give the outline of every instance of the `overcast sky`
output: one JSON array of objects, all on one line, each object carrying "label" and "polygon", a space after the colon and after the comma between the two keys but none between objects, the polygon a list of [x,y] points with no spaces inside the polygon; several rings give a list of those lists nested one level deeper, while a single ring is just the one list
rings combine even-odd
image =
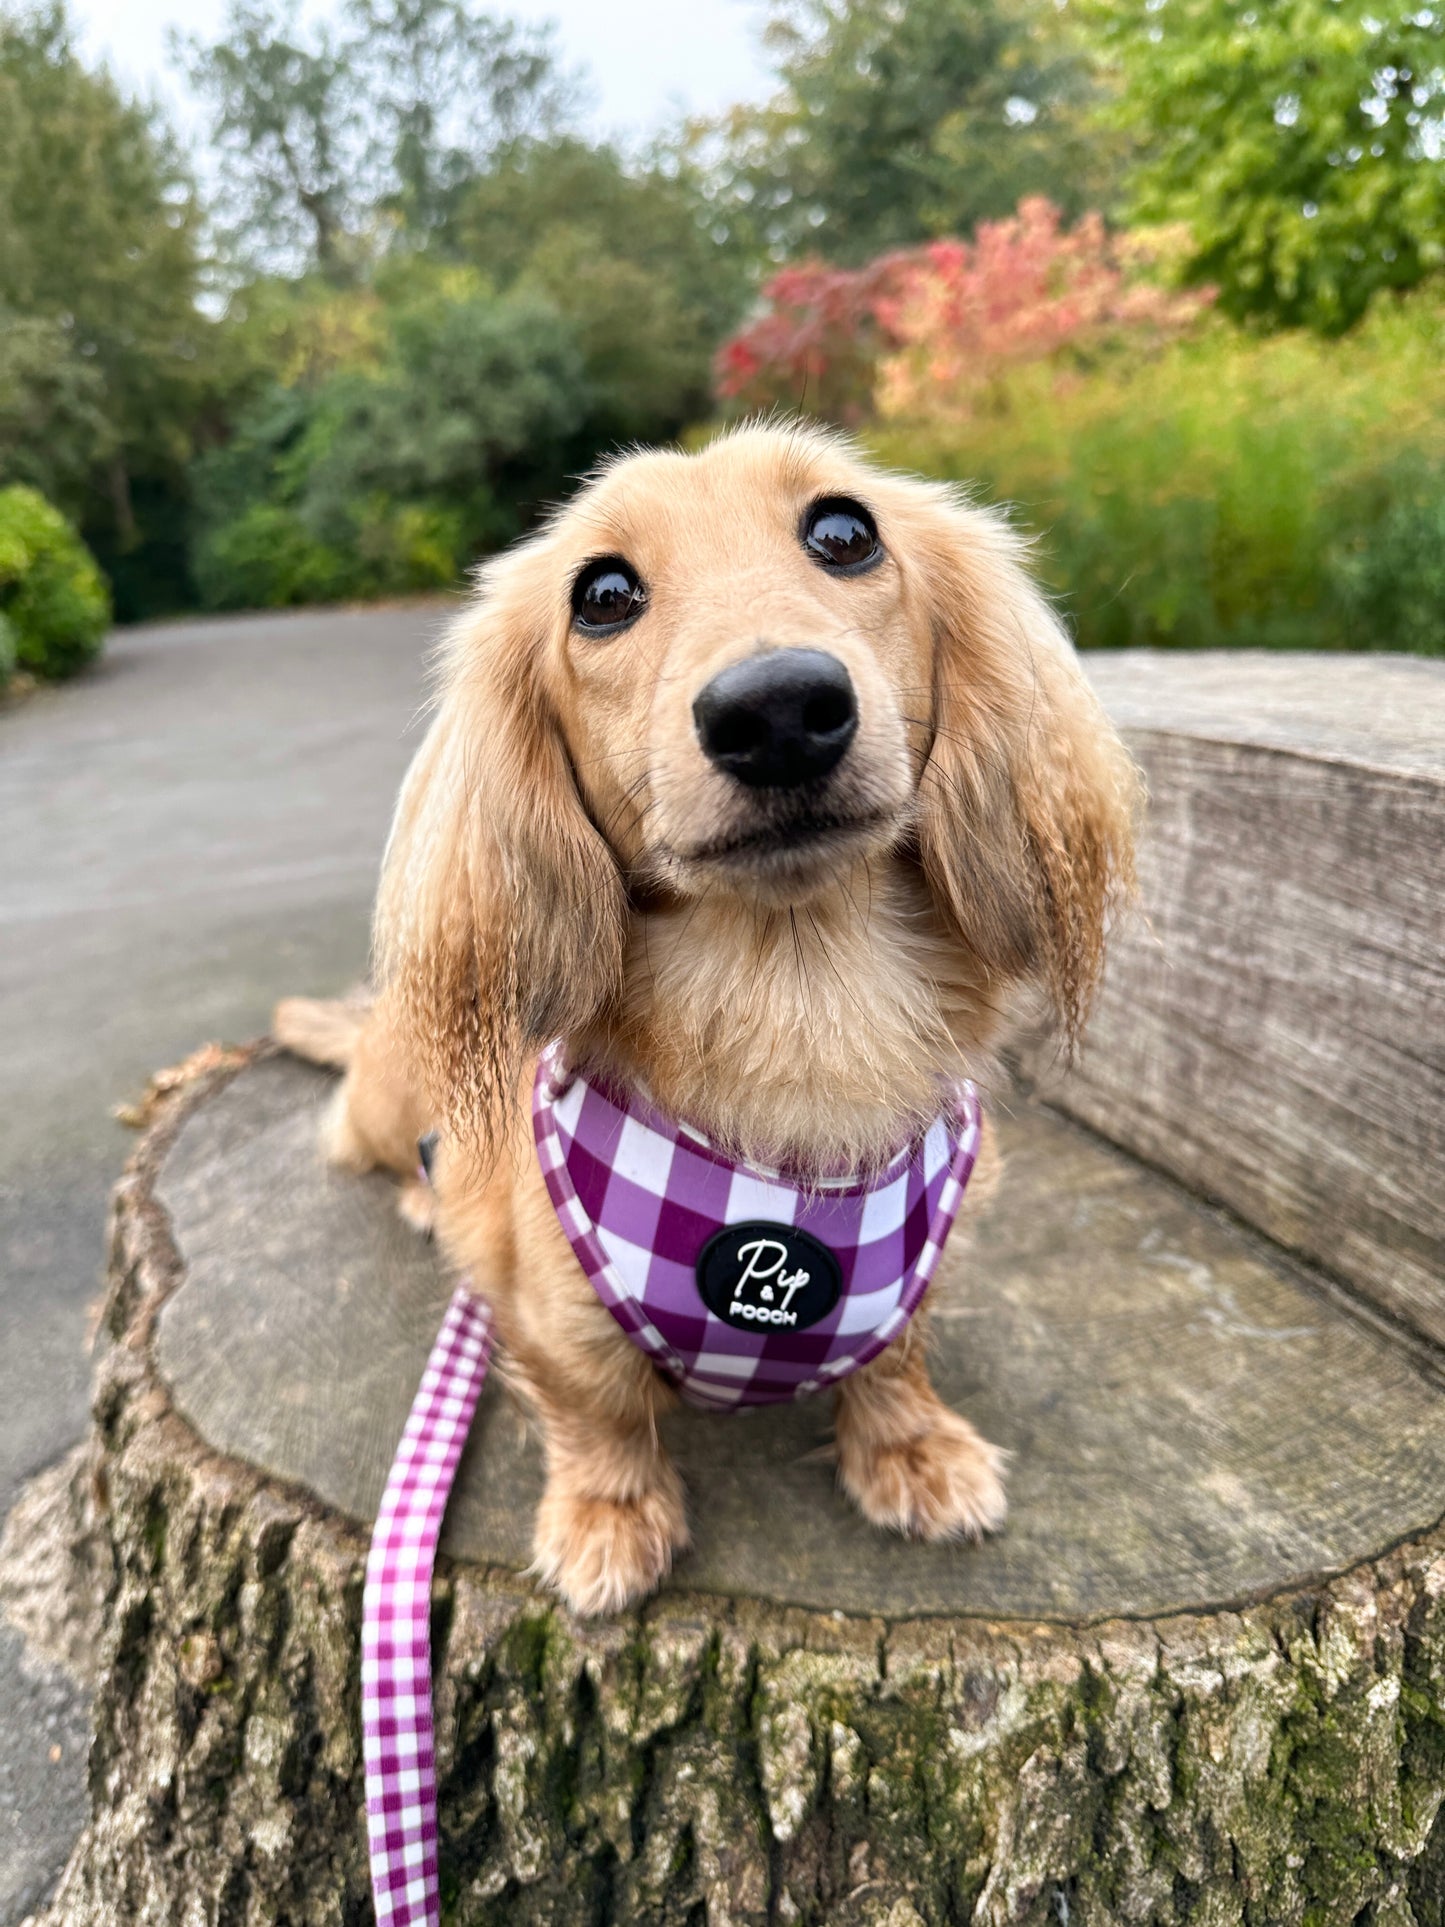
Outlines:
[{"label": "overcast sky", "polygon": [[[494,10],[532,21],[555,20],[564,63],[589,69],[593,82],[592,132],[633,138],[648,135],[687,112],[708,113],[743,99],[762,99],[771,89],[760,41],[767,8],[757,0],[500,0]],[[207,36],[219,31],[226,9],[223,0],[71,0],[87,55],[105,58],[119,77],[133,88],[160,94],[188,122],[181,84],[166,59],[166,28],[174,24]],[[309,0],[308,14],[336,11],[326,0]]]}]

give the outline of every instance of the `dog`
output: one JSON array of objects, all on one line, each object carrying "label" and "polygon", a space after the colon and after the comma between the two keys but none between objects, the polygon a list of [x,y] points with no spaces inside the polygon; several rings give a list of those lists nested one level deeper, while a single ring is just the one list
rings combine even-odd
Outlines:
[{"label": "dog", "polygon": [[[346,1071],[327,1121],[327,1152],[340,1167],[395,1171],[409,1217],[434,1223],[445,1256],[491,1304],[508,1373],[541,1428],[547,1478],[534,1529],[535,1572],[581,1615],[614,1611],[652,1591],[689,1541],[683,1490],[657,1428],[676,1391],[602,1306],[560,1225],[534,1149],[530,1102],[539,1051],[559,1039],[569,1061],[630,1091],[736,1158],[801,1173],[876,1171],[936,1113],[947,1080],[985,1076],[1018,1011],[1040,1005],[1069,1052],[1084,1028],[1116,910],[1129,898],[1140,784],[1009,524],[945,486],[883,472],[830,433],[758,423],[690,452],[640,451],[612,460],[534,536],[487,565],[444,645],[434,717],[400,794],[375,910],[374,998],[367,1004],[282,1003],[273,1024],[280,1043]],[[1004,1520],[1003,1457],[931,1387],[920,1315],[876,1359],[837,1384],[834,1446],[839,1484],[871,1522],[925,1539],[982,1536]],[[966,1217],[992,1192],[999,1158],[985,1122]],[[417,1142],[439,1133],[432,1187],[417,1181]]]}]

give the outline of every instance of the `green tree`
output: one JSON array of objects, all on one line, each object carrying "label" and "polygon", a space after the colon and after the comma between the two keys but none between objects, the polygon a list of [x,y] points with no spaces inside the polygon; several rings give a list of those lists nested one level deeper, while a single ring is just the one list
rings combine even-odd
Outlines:
[{"label": "green tree", "polygon": [[465,0],[349,0],[339,29],[301,26],[298,0],[232,0],[224,32],[213,44],[194,36],[174,36],[173,51],[214,113],[215,142],[225,162],[222,211],[236,250],[264,268],[295,271],[315,266],[335,278],[355,273],[397,236],[422,245],[449,218],[459,193],[500,147],[558,125],[568,94],[552,58],[548,35],[474,10]]},{"label": "green tree", "polygon": [[363,133],[357,96],[346,52],[326,25],[318,26],[310,43],[300,34],[296,0],[232,0],[224,37],[209,45],[194,36],[173,36],[172,51],[213,113],[213,143],[223,163],[222,213],[229,223],[229,241],[273,264],[315,264],[332,274],[342,265],[364,193],[359,154]]},{"label": "green tree", "polygon": [[456,564],[514,537],[528,512],[561,487],[589,402],[585,372],[572,333],[550,304],[521,292],[500,299],[469,270],[407,270],[408,292],[389,310],[390,347],[378,371],[340,373],[328,386],[301,455],[306,465],[304,512],[321,540],[344,543],[358,500],[371,495],[456,511],[462,541]]},{"label": "green tree", "polygon": [[1353,326],[1380,292],[1411,288],[1445,262],[1445,10],[1433,0],[1192,0],[1083,0],[1121,86],[1111,117],[1131,138],[1135,152],[1128,207],[1137,220],[1186,222],[1193,237],[1185,274],[1217,286],[1225,313],[1271,326],[1304,325],[1331,335]]},{"label": "green tree", "polygon": [[152,567],[150,505],[179,489],[206,393],[211,327],[195,305],[202,279],[198,212],[191,184],[170,136],[151,110],[124,99],[107,73],[89,73],[77,58],[63,7],[50,3],[27,13],[0,15],[0,479],[37,482],[73,513],[112,576],[142,575]]},{"label": "green tree", "polygon": [[554,135],[568,112],[571,91],[554,62],[549,33],[526,29],[512,21],[475,12],[466,0],[350,0],[353,58],[373,118],[373,156],[384,183],[383,204],[408,234],[425,239],[449,221],[458,196],[498,153],[522,141]]},{"label": "green tree", "polygon": [[738,109],[719,127],[694,133],[694,149],[714,173],[718,214],[758,249],[779,257],[810,250],[845,264],[941,234],[968,232],[979,219],[1005,216],[1025,195],[1043,193],[1072,215],[1108,191],[1109,142],[1085,131],[1080,110],[1091,88],[1088,62],[1073,41],[1070,17],[1048,0],[818,0],[782,0],[768,30],[784,87],[763,109]]},{"label": "green tree", "polygon": [[590,425],[599,443],[670,436],[709,410],[711,352],[745,309],[751,289],[750,264],[739,248],[715,236],[698,184],[686,168],[626,163],[613,149],[566,139],[517,143],[467,189],[447,237],[449,245],[504,289],[515,286],[539,292],[569,321],[586,365],[592,396]]},{"label": "green tree", "polygon": [[73,327],[66,320],[0,310],[0,474],[6,482],[27,484],[74,516],[83,512],[93,480],[105,474],[120,445],[101,370],[75,346]]}]

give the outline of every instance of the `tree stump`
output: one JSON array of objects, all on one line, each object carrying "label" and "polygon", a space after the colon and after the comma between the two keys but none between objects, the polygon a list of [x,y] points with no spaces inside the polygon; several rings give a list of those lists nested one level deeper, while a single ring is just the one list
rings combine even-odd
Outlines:
[{"label": "tree stump", "polygon": [[[680,1413],[672,1439],[689,1484],[697,1547],[658,1599],[624,1619],[577,1623],[520,1577],[540,1474],[537,1452],[495,1383],[487,1389],[451,1514],[434,1610],[444,1893],[453,1922],[1321,1923],[1440,1927],[1445,1880],[1445,1579],[1445,1390],[1419,1355],[1365,1324],[1264,1244],[1058,1115],[1021,1100],[1002,1121],[1010,1172],[957,1294],[938,1316],[940,1387],[1016,1454],[1009,1530],[980,1549],[913,1546],[870,1531],[833,1491],[821,1402],[736,1418]],[[94,1813],[47,1919],[60,1923],[336,1923],[369,1920],[357,1680],[365,1531],[449,1289],[429,1249],[395,1219],[389,1186],[324,1171],[314,1149],[324,1077],[266,1057],[183,1093],[145,1142],[116,1198],[107,1354],[96,1394],[96,1452],[117,1575],[107,1613],[91,1772]]]},{"label": "tree stump", "polygon": [[[1330,664],[1290,662],[1315,710],[1271,722],[1275,666],[1103,664],[1151,774],[1156,837],[1146,857],[1146,900],[1172,972],[1131,939],[1093,1057],[1059,1099],[1150,1165],[1022,1092],[994,1101],[1008,1162],[1003,1191],[936,1305],[939,1389],[1014,1454],[1008,1529],[981,1548],[916,1546],[872,1532],[833,1490],[825,1403],[670,1421],[697,1542],[663,1594],[625,1618],[577,1623],[524,1577],[540,1457],[501,1389],[488,1385],[449,1516],[433,1604],[444,1916],[450,1923],[1054,1927],[1445,1927],[1445,1272],[1439,1236],[1445,1145],[1437,1128],[1439,935],[1439,783],[1401,741],[1429,724],[1445,673],[1341,671],[1393,696],[1351,724]],[[325,1927],[369,1922],[359,1704],[360,1603],[368,1526],[450,1287],[431,1250],[398,1222],[389,1185],[324,1170],[314,1144],[327,1079],[260,1050],[170,1096],[117,1193],[91,1470],[108,1584],[87,1826],[46,1919],[47,1927]],[[1333,1062],[1360,1085],[1355,1128],[1313,1116]],[[1280,1241],[1198,1200],[1205,1188]],[[1379,914],[1367,914],[1370,854],[1381,869]]]}]

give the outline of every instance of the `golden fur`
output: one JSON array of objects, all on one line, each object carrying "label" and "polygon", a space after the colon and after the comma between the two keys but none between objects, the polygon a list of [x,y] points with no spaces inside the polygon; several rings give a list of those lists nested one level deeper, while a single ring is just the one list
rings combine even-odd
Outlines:
[{"label": "golden fur", "polygon": [[[277,1011],[277,1036],[309,1055],[350,1065],[329,1127],[332,1156],[412,1176],[417,1135],[440,1127],[436,1227],[448,1257],[493,1304],[510,1374],[541,1424],[549,1475],[534,1537],[537,1569],[577,1611],[612,1610],[653,1588],[687,1539],[682,1492],[655,1425],[673,1395],[596,1299],[556,1221],[531,1149],[529,1095],[537,1047],[562,1034],[575,1061],[644,1085],[660,1105],[746,1156],[810,1167],[874,1162],[935,1108],[940,1076],[982,1073],[1020,988],[1041,985],[1069,1047],[1081,1032],[1102,964],[1107,918],[1130,884],[1137,778],[1006,524],[941,487],[878,472],[838,440],[810,432],[750,426],[694,454],[637,453],[610,466],[539,534],[481,571],[477,596],[449,635],[434,722],[403,788],[383,869],[376,924],[377,1000],[367,1016],[292,1000]],[[979,1534],[1003,1519],[1000,1455],[932,1392],[917,1318],[904,1338],[836,1393],[839,1479],[870,1520],[920,1535]],[[692,699],[720,669],[756,651],[792,647],[828,650],[845,664],[857,694],[859,730],[827,789],[837,828],[792,842],[766,824],[774,804],[709,763],[693,729]],[[798,539],[809,503],[841,494],[869,506],[886,555],[870,573],[840,578],[819,567]],[[649,590],[641,620],[608,641],[579,634],[570,621],[570,585],[586,562],[614,553],[630,560]],[[968,1209],[990,1192],[996,1160],[990,1137]],[[427,1201],[409,1181],[405,1208],[417,1218]]]}]

